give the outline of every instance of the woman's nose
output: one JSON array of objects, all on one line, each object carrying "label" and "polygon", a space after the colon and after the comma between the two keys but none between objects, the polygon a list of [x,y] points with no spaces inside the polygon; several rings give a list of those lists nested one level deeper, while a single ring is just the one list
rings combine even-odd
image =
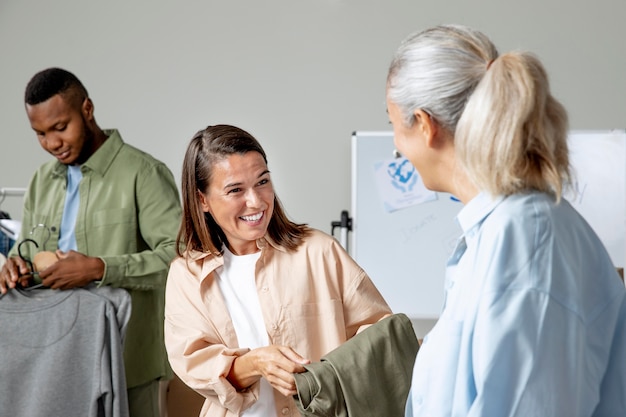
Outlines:
[{"label": "woman's nose", "polygon": [[246,203],[248,207],[258,207],[259,205],[260,199],[258,194],[255,189],[251,189],[246,192]]}]

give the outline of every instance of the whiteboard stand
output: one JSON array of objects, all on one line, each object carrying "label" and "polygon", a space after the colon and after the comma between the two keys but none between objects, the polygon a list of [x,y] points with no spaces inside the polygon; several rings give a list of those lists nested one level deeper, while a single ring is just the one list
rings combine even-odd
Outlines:
[{"label": "whiteboard stand", "polygon": [[331,235],[335,236],[334,235],[335,228],[339,227],[340,231],[340,237],[339,241],[345,250],[349,252],[348,243],[348,234],[352,229],[352,219],[349,215],[348,210],[343,210],[340,217],[341,221],[335,221],[331,222]]}]

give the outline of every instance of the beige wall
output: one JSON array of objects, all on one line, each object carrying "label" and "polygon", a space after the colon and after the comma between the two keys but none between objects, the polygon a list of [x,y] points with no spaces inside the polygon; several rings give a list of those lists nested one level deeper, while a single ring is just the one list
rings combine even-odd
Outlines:
[{"label": "beige wall", "polygon": [[[23,87],[34,73],[48,66],[64,66],[84,81],[95,103],[97,119],[102,127],[118,127],[126,141],[149,152],[166,162],[179,180],[183,151],[194,132],[210,124],[229,123],[243,127],[259,138],[266,149],[278,193],[292,218],[329,232],[331,221],[338,220],[341,210],[350,208],[350,134],[356,130],[389,130],[384,103],[384,85],[388,61],[401,39],[413,31],[440,23],[463,23],[479,28],[492,38],[502,52],[522,48],[537,53],[549,70],[555,94],[569,110],[573,129],[626,128],[626,24],[625,0],[572,0],[480,1],[356,0],[168,1],[0,0],[0,187],[25,187],[35,167],[50,158],[39,147],[23,110]],[[0,207],[20,219],[21,198],[7,196]],[[433,325],[431,321],[414,322],[419,337]]]},{"label": "beige wall", "polygon": [[[331,221],[339,219],[341,210],[350,208],[350,133],[355,130],[389,130],[384,103],[384,84],[389,58],[401,39],[412,31],[438,23],[453,22],[472,25],[486,32],[502,50],[529,49],[541,56],[552,78],[554,90],[570,111],[572,127],[579,129],[626,128],[626,25],[622,24],[626,9],[624,0],[573,1],[557,0],[530,0],[518,2],[496,0],[423,2],[416,0],[366,0],[166,1],[0,0],[0,123],[2,127],[0,158],[0,187],[25,187],[34,169],[49,158],[39,147],[25,117],[22,102],[25,83],[37,71],[49,66],[62,66],[75,72],[85,83],[95,103],[97,120],[104,127],[118,127],[126,140],[167,162],[178,180],[184,150],[193,133],[209,124],[228,123],[239,125],[259,137],[268,152],[277,190],[291,217],[329,232]],[[8,197],[0,207],[19,219],[21,198]]]}]

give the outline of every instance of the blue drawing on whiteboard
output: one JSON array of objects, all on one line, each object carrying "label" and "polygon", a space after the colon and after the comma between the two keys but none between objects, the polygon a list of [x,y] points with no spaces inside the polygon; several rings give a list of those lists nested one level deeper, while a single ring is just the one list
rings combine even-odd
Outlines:
[{"label": "blue drawing on whiteboard", "polygon": [[407,159],[403,159],[398,162],[394,161],[388,165],[387,171],[392,180],[391,184],[402,192],[412,191],[418,179],[417,173],[413,165]]},{"label": "blue drawing on whiteboard", "polygon": [[428,201],[435,200],[437,197],[436,193],[426,189],[418,172],[413,166],[408,159],[402,157],[378,162],[374,164],[374,172],[379,192],[385,211],[390,212],[422,203]]}]

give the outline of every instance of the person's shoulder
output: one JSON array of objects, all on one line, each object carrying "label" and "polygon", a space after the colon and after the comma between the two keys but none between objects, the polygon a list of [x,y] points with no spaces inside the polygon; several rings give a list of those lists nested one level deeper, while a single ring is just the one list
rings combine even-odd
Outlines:
[{"label": "person's shoulder", "polygon": [[501,203],[495,208],[491,216],[492,224],[495,219],[501,226],[510,223],[517,224],[541,221],[550,217],[558,207],[555,197],[549,194],[540,192],[530,192],[526,193],[520,193],[511,195],[503,199]]},{"label": "person's shoulder", "polygon": [[116,158],[119,159],[132,158],[150,164],[162,164],[164,163],[153,156],[153,155],[148,152],[128,143],[117,129],[104,129],[104,133],[108,136],[108,140],[105,143],[105,147],[108,147],[107,151],[117,152]]},{"label": "person's shoulder", "polygon": [[50,172],[54,172],[60,169],[61,165],[56,159],[52,159],[54,160],[50,160],[43,163],[38,167],[37,172],[47,173]]},{"label": "person's shoulder", "polygon": [[304,237],[302,246],[306,248],[307,251],[316,250],[322,252],[326,252],[330,251],[335,252],[339,248],[341,248],[341,245],[337,239],[329,234],[325,232],[318,229],[312,228],[308,228],[308,234]]},{"label": "person's shoulder", "polygon": [[38,167],[35,171],[32,176],[32,181],[36,181],[38,179],[48,179],[52,175],[56,173],[60,173],[60,171],[65,169],[62,164],[61,164],[56,160],[51,160],[46,162],[45,162]]},{"label": "person's shoulder", "polygon": [[208,273],[223,265],[223,257],[211,253],[192,250],[183,253],[182,256],[177,256],[171,261],[169,270],[172,277],[177,276],[192,276],[199,281]]},{"label": "person's shoulder", "polygon": [[147,173],[151,170],[169,171],[171,174],[171,171],[164,162],[158,159],[151,154],[137,147],[123,141],[115,158],[115,164],[120,165],[127,169],[132,168],[136,171],[142,173]]},{"label": "person's shoulder", "polygon": [[318,244],[329,244],[337,242],[335,238],[331,236],[327,233],[318,229],[309,227],[308,229],[308,233],[305,238],[305,241],[312,242]]},{"label": "person's shoulder", "polygon": [[498,242],[502,243],[512,241],[522,244],[522,242],[527,242],[535,230],[537,230],[536,223],[542,221],[543,215],[538,213],[536,205],[542,205],[541,199],[538,200],[536,195],[526,194],[514,194],[502,198],[493,208],[488,211],[483,219],[479,223],[480,225],[477,231],[481,235],[480,242]]},{"label": "person's shoulder", "polygon": [[557,201],[555,196],[548,193],[538,192],[529,192],[511,195],[505,198],[482,223],[480,233],[485,241],[513,244],[517,247],[526,246],[532,250],[539,250],[542,245],[549,245],[554,236],[565,233],[575,235],[581,233],[590,234],[582,231],[586,226],[574,208],[564,199]]},{"label": "person's shoulder", "polygon": [[499,210],[506,209],[509,213],[513,212],[522,214],[527,212],[531,207],[540,206],[544,208],[548,204],[554,203],[554,198],[548,194],[539,192],[527,192],[525,193],[518,193],[510,195],[504,198],[500,206]]},{"label": "person's shoulder", "polygon": [[121,148],[120,153],[127,157],[132,158],[143,161],[148,164],[165,164],[161,161],[148,152],[128,143],[124,142]]}]

